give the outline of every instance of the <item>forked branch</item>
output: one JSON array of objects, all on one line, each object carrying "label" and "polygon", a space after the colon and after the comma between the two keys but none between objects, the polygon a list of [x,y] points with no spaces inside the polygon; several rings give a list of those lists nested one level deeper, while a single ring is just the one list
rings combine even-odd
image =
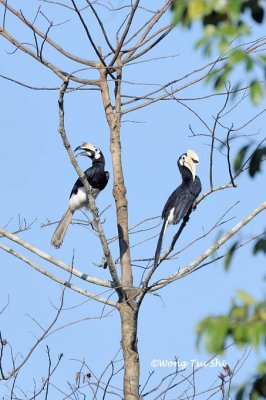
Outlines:
[{"label": "forked branch", "polygon": [[266,209],[266,201],[256,208],[236,225],[217,241],[205,251],[195,260],[183,267],[173,274],[169,275],[167,278],[160,280],[149,287],[148,290],[152,292],[157,290],[191,273],[197,267],[206,259],[210,256],[230,239],[246,225],[252,220],[260,213]]},{"label": "forked branch", "polygon": [[77,162],[72,150],[66,134],[64,118],[64,97],[69,83],[69,79],[65,79],[62,84],[59,94],[59,132],[61,136],[64,146],[68,153],[71,162],[86,189],[90,206],[91,211],[93,216],[96,229],[97,230],[107,264],[113,281],[114,287],[118,294],[119,298],[122,296],[122,292],[120,280],[116,271],[115,267],[108,244],[101,222],[99,217],[99,213],[95,203],[94,197],[92,193],[92,189],[88,182],[84,173],[80,168]]}]

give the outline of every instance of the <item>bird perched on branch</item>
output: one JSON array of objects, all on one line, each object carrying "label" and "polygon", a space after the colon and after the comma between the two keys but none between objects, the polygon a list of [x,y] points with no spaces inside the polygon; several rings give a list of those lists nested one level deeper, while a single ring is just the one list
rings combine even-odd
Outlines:
[{"label": "bird perched on branch", "polygon": [[196,176],[196,166],[199,162],[199,156],[192,150],[188,150],[187,152],[180,156],[177,162],[182,178],[182,183],[170,196],[167,201],[162,212],[163,225],[159,237],[154,259],[154,265],[157,266],[159,261],[162,244],[164,235],[169,224],[178,224],[190,211],[195,200],[198,196],[201,190],[201,182],[198,176]]},{"label": "bird perched on branch", "polygon": [[[81,150],[83,151],[77,155],[88,156],[92,161],[92,166],[84,172],[89,183],[92,188],[92,191],[94,198],[106,187],[109,179],[109,172],[105,171],[105,159],[100,149],[91,144],[83,143],[82,145],[77,147],[74,151]],[[74,185],[70,194],[69,202],[69,206],[60,221],[55,231],[51,240],[52,246],[59,248],[62,244],[68,227],[72,220],[72,217],[75,211],[83,207],[90,209],[89,202],[86,190],[80,178],[79,178]]]}]

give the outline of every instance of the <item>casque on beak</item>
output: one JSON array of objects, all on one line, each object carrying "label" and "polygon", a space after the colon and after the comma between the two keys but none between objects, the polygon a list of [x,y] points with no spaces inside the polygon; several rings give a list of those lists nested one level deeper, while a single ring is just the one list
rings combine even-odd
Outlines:
[{"label": "casque on beak", "polygon": [[192,150],[188,150],[187,152],[187,156],[196,164],[200,163],[199,162],[199,157],[196,152]]},{"label": "casque on beak", "polygon": [[82,143],[81,145],[77,147],[74,151],[75,152],[79,150],[84,150],[80,152],[77,156],[85,156],[90,157],[90,158],[94,156],[95,150],[94,152],[95,148],[92,144],[86,143]]},{"label": "casque on beak", "polygon": [[195,164],[191,158],[190,157],[186,157],[185,162],[184,160],[184,165],[189,169],[192,175],[193,179],[194,182],[196,174],[196,169]]},{"label": "casque on beak", "polygon": [[199,158],[197,154],[197,153],[192,150],[188,150],[187,153],[187,155],[184,163],[186,166],[190,171],[192,175],[193,179],[193,181],[195,180],[196,172],[196,164],[200,163],[199,162]]}]

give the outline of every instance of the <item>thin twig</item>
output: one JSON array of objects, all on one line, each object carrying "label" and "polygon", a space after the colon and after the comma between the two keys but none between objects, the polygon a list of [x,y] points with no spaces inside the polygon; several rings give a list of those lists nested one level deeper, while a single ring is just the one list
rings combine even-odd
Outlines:
[{"label": "thin twig", "polygon": [[120,280],[117,273],[111,254],[108,244],[99,216],[99,212],[96,206],[94,197],[92,193],[92,189],[88,182],[84,173],[80,168],[76,160],[67,137],[65,129],[64,118],[64,96],[69,83],[70,82],[66,79],[62,84],[59,95],[59,128],[58,130],[61,136],[64,145],[68,153],[71,162],[82,182],[85,188],[86,189],[91,211],[93,215],[95,224],[99,237],[103,250],[105,257],[114,285],[119,297],[122,296],[122,292]]},{"label": "thin twig", "polygon": [[182,268],[180,268],[177,272],[173,274],[168,276],[168,277],[157,282],[148,288],[148,290],[153,291],[157,290],[165,286],[174,281],[182,278],[190,273],[197,267],[207,258],[212,254],[224,244],[233,236],[260,213],[266,209],[266,202],[264,202],[244,218],[236,225],[224,235],[205,251],[197,258],[193,261]]}]

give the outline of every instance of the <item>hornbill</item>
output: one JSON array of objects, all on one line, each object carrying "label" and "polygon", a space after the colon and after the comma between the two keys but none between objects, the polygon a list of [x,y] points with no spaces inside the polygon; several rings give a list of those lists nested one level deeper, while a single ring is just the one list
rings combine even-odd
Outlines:
[{"label": "hornbill", "polygon": [[199,157],[193,150],[189,150],[178,158],[177,164],[182,177],[182,184],[176,188],[170,196],[167,201],[162,212],[163,225],[159,237],[155,254],[154,261],[155,268],[158,264],[164,235],[169,224],[178,224],[188,213],[190,211],[195,200],[198,196],[201,190],[201,182],[198,176],[196,176],[196,166],[199,162]]},{"label": "hornbill", "polygon": [[[109,179],[109,172],[104,170],[105,164],[105,159],[100,149],[91,144],[84,143],[75,149],[75,153],[78,150],[84,150],[77,155],[88,156],[92,161],[92,166],[84,172],[89,183],[93,190],[92,190],[94,198],[96,198],[100,191],[106,187]],[[62,244],[68,227],[72,220],[72,217],[75,211],[83,207],[90,208],[85,188],[80,178],[78,178],[74,185],[70,194],[69,202],[69,206],[60,221],[55,231],[51,240],[52,246],[59,248]]]}]

